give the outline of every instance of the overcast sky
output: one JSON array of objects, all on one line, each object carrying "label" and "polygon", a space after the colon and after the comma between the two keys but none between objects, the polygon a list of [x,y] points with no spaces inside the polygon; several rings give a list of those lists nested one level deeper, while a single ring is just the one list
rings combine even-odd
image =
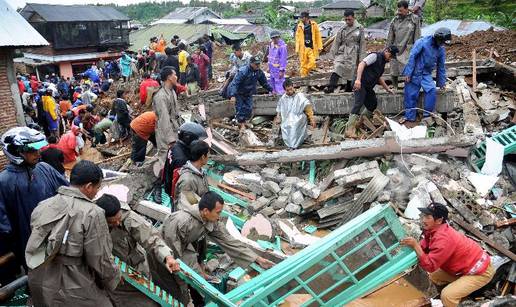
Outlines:
[{"label": "overcast sky", "polygon": [[[91,0],[87,1],[83,0],[4,0],[12,6],[16,8],[24,7],[27,2],[32,3],[55,4],[94,4],[98,3],[102,4],[115,3],[119,5],[125,5],[144,2],[163,2],[167,0]],[[245,0],[217,0],[220,2],[245,2]],[[187,3],[190,1],[188,0],[181,0],[182,2]],[[271,0],[261,0],[265,2],[269,2]]]}]

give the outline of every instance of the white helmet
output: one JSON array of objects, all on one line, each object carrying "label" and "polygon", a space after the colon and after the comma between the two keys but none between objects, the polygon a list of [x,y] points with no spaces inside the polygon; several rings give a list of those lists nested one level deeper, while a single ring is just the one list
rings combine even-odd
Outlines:
[{"label": "white helmet", "polygon": [[24,161],[24,160],[20,153],[36,151],[48,145],[44,134],[36,130],[26,127],[16,127],[9,130],[3,134],[0,140],[0,144],[2,147],[4,153],[11,162],[17,165],[21,165]]}]

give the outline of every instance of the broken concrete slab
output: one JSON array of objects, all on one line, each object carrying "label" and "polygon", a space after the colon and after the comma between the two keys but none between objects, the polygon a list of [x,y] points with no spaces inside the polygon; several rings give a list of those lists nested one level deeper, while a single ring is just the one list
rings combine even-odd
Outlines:
[{"label": "broken concrete slab", "polygon": [[[320,93],[306,95],[312,104],[316,115],[342,115],[350,113],[354,102],[354,93],[348,93],[328,94]],[[385,114],[396,114],[405,109],[403,92],[394,94],[382,93],[377,93],[378,105],[378,110]],[[253,95],[253,113],[255,116],[260,115],[267,115],[272,116],[276,115],[277,102],[280,97],[265,95]],[[455,91],[448,90],[437,94],[437,112],[452,112],[459,104],[459,98]],[[208,118],[214,119],[234,116],[234,106],[225,100],[221,102],[213,102],[208,105]],[[418,103],[419,107],[423,108],[424,98],[422,94]]]},{"label": "broken concrete slab", "polygon": [[242,228],[241,233],[243,236],[254,241],[259,240],[269,241],[273,237],[273,232],[271,223],[261,214],[253,215],[249,220],[247,220]]},{"label": "broken concrete slab", "polygon": [[321,193],[321,191],[318,186],[312,183],[302,180],[303,181],[298,181],[295,185],[295,186],[302,194],[311,198],[314,199],[318,198]]},{"label": "broken concrete slab", "polygon": [[289,203],[285,208],[285,209],[287,212],[299,215],[301,214],[302,210],[301,206],[299,204]]},{"label": "broken concrete slab", "polygon": [[281,190],[279,186],[276,182],[272,181],[266,181],[262,184],[262,188],[265,190],[269,191],[275,195],[279,193]]},{"label": "broken concrete slab", "polygon": [[367,162],[350,166],[346,168],[334,171],[334,177],[337,184],[344,186],[350,186],[366,182],[372,179],[376,174],[380,172],[380,170],[377,160]]},{"label": "broken concrete slab", "polygon": [[264,207],[269,205],[271,201],[270,199],[262,196],[255,201],[251,202],[248,207],[251,211],[256,212],[257,212],[263,209]]},{"label": "broken concrete slab", "polygon": [[416,139],[398,142],[391,133],[387,132],[383,138],[354,141],[344,141],[337,145],[322,146],[292,150],[284,150],[276,152],[254,152],[244,153],[237,155],[213,156],[212,159],[221,163],[243,165],[263,165],[273,163],[294,162],[311,160],[348,159],[358,157],[371,157],[378,156],[390,153],[435,153],[439,152],[447,154],[464,156],[468,153],[467,149],[477,142],[477,136],[471,135],[458,135],[432,138]]},{"label": "broken concrete slab", "polygon": [[299,205],[301,205],[303,203],[304,199],[303,194],[299,191],[295,191],[291,196],[291,200],[294,204]]}]

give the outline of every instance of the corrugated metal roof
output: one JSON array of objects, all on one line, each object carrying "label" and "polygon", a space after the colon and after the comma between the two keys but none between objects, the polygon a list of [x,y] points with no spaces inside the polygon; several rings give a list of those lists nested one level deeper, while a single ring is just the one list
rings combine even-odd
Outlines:
[{"label": "corrugated metal roof", "polygon": [[212,18],[202,23],[207,23],[223,25],[251,25],[251,23],[245,19],[243,18],[220,19],[216,19]]},{"label": "corrugated metal roof", "polygon": [[104,6],[71,5],[54,5],[31,3],[27,3],[20,13],[25,19],[29,20],[34,13],[36,13],[43,19],[48,22],[58,22],[81,21],[130,21],[129,17],[112,7]]},{"label": "corrugated metal roof", "polygon": [[483,31],[492,28],[496,31],[501,31],[506,29],[502,27],[498,27],[490,23],[483,21],[472,21],[454,20],[451,19],[447,20],[442,20],[436,23],[429,25],[421,29],[422,36],[426,36],[431,35],[439,28],[444,27],[449,28],[453,35],[462,36],[470,34],[476,31]]},{"label": "corrugated metal roof", "polygon": [[221,28],[236,33],[242,33],[253,34],[258,42],[270,41],[269,35],[273,28],[267,27],[269,26],[250,24],[252,25],[219,25],[215,27]]},{"label": "corrugated metal roof", "polygon": [[365,7],[365,6],[361,1],[355,0],[347,0],[345,1],[339,1],[328,4],[323,6],[322,8],[325,9],[360,9]]},{"label": "corrugated metal roof", "polygon": [[22,16],[7,4],[4,0],[0,0],[0,46],[24,47],[33,46],[45,46],[50,44],[22,17]]},{"label": "corrugated metal roof", "polygon": [[135,51],[149,45],[149,38],[163,34],[166,40],[169,41],[175,35],[177,35],[188,42],[192,42],[206,34],[210,34],[210,29],[213,25],[199,24],[158,24],[136,31],[130,32],[129,37],[131,45],[129,50]]},{"label": "corrugated metal roof", "polygon": [[171,12],[162,18],[163,19],[182,19],[191,20],[195,18],[197,16],[202,14],[206,11],[207,11],[217,17],[220,18],[220,16],[208,8],[206,7],[180,7]]}]

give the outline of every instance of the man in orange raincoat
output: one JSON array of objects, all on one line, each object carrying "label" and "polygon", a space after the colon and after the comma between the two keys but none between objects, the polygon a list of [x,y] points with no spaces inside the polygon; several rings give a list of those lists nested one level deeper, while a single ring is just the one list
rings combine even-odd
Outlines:
[{"label": "man in orange raincoat", "polygon": [[322,48],[322,40],[319,28],[316,22],[311,20],[308,12],[301,12],[301,19],[296,28],[295,36],[296,46],[295,52],[298,53],[300,61],[300,74],[303,78],[308,75],[310,71],[316,68],[316,61]]}]

